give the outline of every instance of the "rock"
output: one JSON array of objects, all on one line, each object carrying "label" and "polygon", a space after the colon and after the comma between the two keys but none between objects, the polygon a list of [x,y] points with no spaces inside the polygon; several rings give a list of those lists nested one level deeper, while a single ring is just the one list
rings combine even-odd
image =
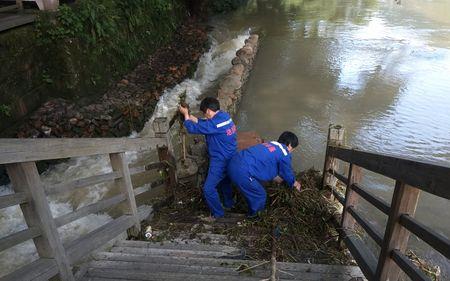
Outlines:
[{"label": "rock", "polygon": [[242,86],[241,77],[237,75],[233,74],[228,74],[223,81],[220,86],[220,89],[224,91],[225,92],[233,92],[237,89],[238,89]]},{"label": "rock", "polygon": [[239,57],[235,57],[232,61],[232,65],[242,64],[243,63]]},{"label": "rock", "polygon": [[233,65],[233,66],[230,70],[230,74],[234,74],[238,76],[242,77],[245,70],[245,68],[243,64],[235,64],[237,65]]}]

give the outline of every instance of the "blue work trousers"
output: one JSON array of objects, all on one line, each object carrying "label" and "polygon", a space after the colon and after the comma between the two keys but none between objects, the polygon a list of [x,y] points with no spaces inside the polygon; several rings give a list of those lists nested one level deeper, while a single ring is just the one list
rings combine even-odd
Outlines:
[{"label": "blue work trousers", "polygon": [[224,216],[224,210],[220,201],[219,191],[222,194],[224,201],[223,205],[227,208],[232,208],[234,204],[231,183],[226,170],[227,165],[227,161],[222,160],[222,161],[212,159],[209,168],[207,177],[204,184],[203,190],[205,199],[212,214],[215,218],[219,218]]},{"label": "blue work trousers", "polygon": [[256,215],[258,211],[261,211],[265,209],[267,195],[265,190],[261,183],[257,180],[251,176],[248,170],[248,166],[241,158],[237,153],[230,161],[227,169],[228,175],[233,183],[236,184],[239,190],[244,197],[247,203],[249,209],[248,214],[250,216]]}]

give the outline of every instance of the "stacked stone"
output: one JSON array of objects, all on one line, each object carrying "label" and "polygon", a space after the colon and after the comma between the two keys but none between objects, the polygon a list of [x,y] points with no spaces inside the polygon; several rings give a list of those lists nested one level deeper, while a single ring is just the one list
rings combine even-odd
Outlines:
[{"label": "stacked stone", "polygon": [[217,95],[221,108],[232,114],[236,113],[237,107],[242,95],[242,88],[248,78],[250,70],[252,69],[253,64],[258,48],[259,36],[256,34],[252,34],[249,38],[245,40],[245,45],[236,52],[236,56],[232,61],[232,67],[227,74],[221,83]]}]

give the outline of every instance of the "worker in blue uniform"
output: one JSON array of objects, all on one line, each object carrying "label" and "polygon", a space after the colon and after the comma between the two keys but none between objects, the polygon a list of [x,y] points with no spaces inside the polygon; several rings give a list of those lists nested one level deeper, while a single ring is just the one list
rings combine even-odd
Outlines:
[{"label": "worker in blue uniform", "polygon": [[[234,202],[232,192],[231,183],[227,175],[226,171],[228,163],[237,150],[237,138],[236,127],[228,113],[220,110],[220,105],[217,99],[210,97],[205,97],[200,104],[200,109],[203,113],[206,119],[199,119],[194,116],[189,114],[189,110],[181,106],[178,108],[185,118],[184,125],[189,133],[194,134],[201,134],[205,135],[208,152],[210,160],[208,174],[203,187],[204,196],[212,214],[211,220],[224,216],[224,207],[232,209]],[[218,191],[219,189],[223,195],[224,203],[222,207]]]},{"label": "worker in blue uniform", "polygon": [[301,185],[295,178],[291,163],[292,160],[291,153],[298,145],[298,138],[294,133],[286,131],[281,134],[278,140],[270,142],[259,144],[238,152],[230,161],[227,168],[229,176],[232,182],[238,186],[239,190],[246,200],[249,209],[248,216],[252,217],[257,215],[257,212],[261,211],[265,208],[266,200],[266,191],[260,182],[274,180],[280,177],[286,182],[289,187],[294,188],[300,191]]}]

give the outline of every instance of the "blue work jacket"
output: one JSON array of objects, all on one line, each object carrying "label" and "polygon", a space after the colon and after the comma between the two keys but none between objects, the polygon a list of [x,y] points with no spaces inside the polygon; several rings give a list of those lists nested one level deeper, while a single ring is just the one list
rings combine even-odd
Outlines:
[{"label": "blue work jacket", "polygon": [[[236,127],[228,113],[220,111],[211,119],[199,119],[197,124],[190,120],[185,120],[184,125],[189,133],[194,134],[201,134],[205,135],[209,156],[211,160],[224,160],[228,161],[237,151],[237,138]],[[214,162],[210,163],[214,165]]]},{"label": "blue work jacket", "polygon": [[240,152],[239,153],[242,161],[247,164],[247,168],[250,176],[260,181],[268,181],[272,180],[277,176],[279,176],[286,181],[289,186],[292,187],[295,181],[294,173],[292,167],[292,157],[287,148],[286,145],[273,141],[272,142],[264,143],[253,146]]}]

